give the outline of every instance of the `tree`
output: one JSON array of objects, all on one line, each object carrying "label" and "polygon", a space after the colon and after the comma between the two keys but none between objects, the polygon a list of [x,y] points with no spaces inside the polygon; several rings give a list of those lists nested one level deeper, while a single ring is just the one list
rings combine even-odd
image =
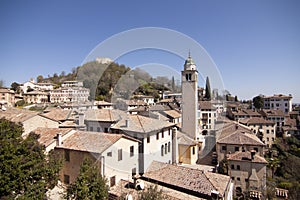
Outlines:
[{"label": "tree", "polygon": [[172,77],[172,83],[171,81],[172,92],[175,92],[176,90],[175,79],[173,75]]},{"label": "tree", "polygon": [[235,96],[235,102],[238,102],[238,98],[239,97]]},{"label": "tree", "polygon": [[139,193],[138,198],[140,200],[163,200],[168,199],[168,197],[162,193],[162,190],[158,190],[158,189],[157,185],[154,186],[150,185],[150,187],[146,189]]},{"label": "tree", "polygon": [[40,76],[37,76],[37,83],[41,83],[43,81],[44,77],[42,75],[38,75]]},{"label": "tree", "polygon": [[207,100],[211,100],[211,90],[210,86],[209,77],[207,77],[206,80],[206,85],[205,94],[204,98]]},{"label": "tree", "polygon": [[68,199],[107,199],[108,197],[108,189],[106,183],[108,181],[101,176],[99,167],[92,162],[91,159],[85,158],[81,166],[79,174],[76,180],[73,184],[69,185],[67,189],[67,193],[65,194],[65,198]]},{"label": "tree", "polygon": [[13,82],[11,85],[11,89],[15,91],[16,93],[20,93],[20,84],[16,82]]},{"label": "tree", "polygon": [[4,81],[2,80],[0,80],[0,87],[4,87]]},{"label": "tree", "polygon": [[53,188],[56,184],[58,180],[58,174],[61,164],[61,158],[55,153],[51,151],[47,157],[44,153],[45,148],[37,142],[39,136],[31,132],[26,139],[22,138],[23,127],[19,124],[14,123],[2,118],[0,121],[0,175],[0,199],[13,199],[17,198],[26,199],[44,199],[46,196],[46,191]]},{"label": "tree", "polygon": [[253,104],[256,109],[262,109],[263,107],[263,100],[262,96],[259,95],[259,96],[254,97],[253,100]]}]

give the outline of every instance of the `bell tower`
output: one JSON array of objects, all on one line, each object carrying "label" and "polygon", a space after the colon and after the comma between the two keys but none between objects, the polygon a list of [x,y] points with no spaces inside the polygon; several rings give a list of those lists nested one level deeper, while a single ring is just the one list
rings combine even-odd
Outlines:
[{"label": "bell tower", "polygon": [[193,60],[189,52],[189,55],[185,62],[184,66],[184,70],[182,72],[182,78],[181,76],[182,82],[182,132],[186,133],[188,135],[195,140],[197,140],[198,131],[197,130],[198,125],[197,121],[198,99],[198,73],[196,65]]}]

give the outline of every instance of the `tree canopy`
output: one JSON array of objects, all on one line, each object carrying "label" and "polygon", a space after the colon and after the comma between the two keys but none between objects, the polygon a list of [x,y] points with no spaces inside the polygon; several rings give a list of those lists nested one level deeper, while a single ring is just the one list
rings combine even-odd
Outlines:
[{"label": "tree canopy", "polygon": [[253,104],[256,109],[262,109],[263,107],[263,99],[260,95],[253,98]]},{"label": "tree canopy", "polygon": [[23,127],[19,124],[14,123],[2,118],[0,121],[0,199],[4,198],[5,199],[44,199],[48,189],[52,189],[57,183],[59,169],[61,165],[61,160],[58,155],[51,151],[47,157],[44,153],[44,147],[38,143],[38,135],[32,133],[25,139],[22,138]]},{"label": "tree canopy", "polygon": [[91,159],[85,158],[81,166],[79,174],[75,182],[69,185],[66,192],[65,197],[67,199],[83,199],[90,200],[107,199],[108,197],[108,188],[106,184],[106,179],[101,176],[99,167],[92,162]]},{"label": "tree canopy", "polygon": [[203,97],[207,100],[211,100],[211,91],[209,77],[208,78],[207,76],[206,81],[205,96]]}]

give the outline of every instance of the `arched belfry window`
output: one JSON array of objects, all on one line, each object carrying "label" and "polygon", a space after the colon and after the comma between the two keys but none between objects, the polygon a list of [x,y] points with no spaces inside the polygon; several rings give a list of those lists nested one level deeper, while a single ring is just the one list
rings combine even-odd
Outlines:
[{"label": "arched belfry window", "polygon": [[187,81],[191,81],[192,78],[192,74],[188,73],[187,75],[186,73],[186,79]]}]

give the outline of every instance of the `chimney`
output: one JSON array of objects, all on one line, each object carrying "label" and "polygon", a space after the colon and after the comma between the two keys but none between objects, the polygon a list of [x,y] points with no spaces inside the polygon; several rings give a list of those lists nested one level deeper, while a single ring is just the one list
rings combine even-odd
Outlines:
[{"label": "chimney", "polygon": [[175,166],[178,162],[177,157],[178,153],[178,149],[177,134],[177,129],[178,128],[174,127],[172,129],[172,164],[175,164]]},{"label": "chimney", "polygon": [[56,140],[56,146],[61,146],[62,144],[62,134],[61,133],[57,133]]},{"label": "chimney", "polygon": [[126,119],[125,122],[125,127],[129,127],[129,119]]},{"label": "chimney", "polygon": [[254,160],[254,155],[255,157],[256,151],[255,150],[251,150],[251,160]]},{"label": "chimney", "polygon": [[78,125],[80,126],[84,126],[84,113],[79,113],[79,124]]}]

